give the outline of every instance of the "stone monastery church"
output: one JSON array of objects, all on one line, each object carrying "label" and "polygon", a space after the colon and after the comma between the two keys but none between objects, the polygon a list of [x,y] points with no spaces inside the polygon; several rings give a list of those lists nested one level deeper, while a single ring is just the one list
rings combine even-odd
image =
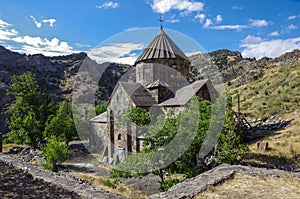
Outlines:
[{"label": "stone monastery church", "polygon": [[90,120],[93,124],[93,130],[96,134],[96,138],[92,138],[92,142],[96,145],[103,154],[103,162],[111,164],[115,164],[123,161],[125,157],[142,149],[142,144],[144,139],[144,135],[139,136],[137,133],[137,127],[133,122],[129,125],[123,126],[117,125],[122,114],[128,112],[131,107],[139,107],[151,112],[153,109],[157,108],[166,111],[171,109],[178,112],[184,108],[194,95],[214,102],[218,95],[210,80],[200,80],[190,83],[189,80],[189,68],[191,64],[189,59],[164,31],[162,25],[159,32],[155,37],[148,45],[141,55],[137,59],[134,64],[135,70],[135,81],[120,82],[116,85],[108,102],[107,111]]}]

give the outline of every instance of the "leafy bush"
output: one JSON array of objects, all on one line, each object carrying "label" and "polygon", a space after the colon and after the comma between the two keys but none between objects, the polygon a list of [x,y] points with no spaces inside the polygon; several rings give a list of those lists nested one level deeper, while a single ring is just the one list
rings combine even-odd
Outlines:
[{"label": "leafy bush", "polygon": [[88,113],[88,118],[90,119],[105,112],[107,108],[107,102],[103,102],[99,104],[92,108]]},{"label": "leafy bush", "polygon": [[47,144],[43,147],[42,146],[43,155],[46,159],[46,161],[43,165],[45,168],[56,172],[57,170],[57,164],[61,163],[69,157],[70,152],[67,144],[64,143],[60,141],[57,137],[53,136],[52,136],[47,140]]},{"label": "leafy bush", "polygon": [[127,172],[116,169],[112,169],[110,176],[110,177],[115,178],[119,177],[124,178],[131,178],[132,176],[130,172]]},{"label": "leafy bush", "polygon": [[179,179],[175,178],[174,179],[170,178],[172,179],[167,179],[165,182],[165,184],[163,188],[165,189],[161,189],[160,187],[160,191],[166,191],[172,187],[173,186],[179,183],[181,181]]},{"label": "leafy bush", "polygon": [[46,125],[44,132],[44,136],[46,137],[55,136],[68,143],[70,141],[75,137],[77,136],[76,128],[73,119],[71,103],[69,102],[63,101],[60,105],[58,111],[57,109],[56,113]]},{"label": "leafy bush", "polygon": [[117,180],[112,181],[108,180],[106,180],[104,184],[104,185],[114,189],[116,189],[118,184],[119,184],[119,181]]},{"label": "leafy bush", "polygon": [[148,112],[144,109],[137,107],[131,107],[130,111],[129,112],[129,116],[131,120],[135,123],[140,126],[144,125],[148,125],[151,122],[150,113]]}]

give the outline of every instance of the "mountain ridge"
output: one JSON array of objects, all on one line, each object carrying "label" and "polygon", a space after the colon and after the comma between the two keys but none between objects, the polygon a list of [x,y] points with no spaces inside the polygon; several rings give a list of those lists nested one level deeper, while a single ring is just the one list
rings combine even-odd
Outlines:
[{"label": "mountain ridge", "polygon": [[[13,75],[20,75],[26,71],[30,71],[34,73],[39,84],[42,90],[52,95],[55,103],[65,99],[71,99],[71,95],[73,88],[73,84],[75,80],[75,76],[84,60],[88,60],[98,67],[105,67],[101,64],[99,64],[89,58],[87,54],[83,52],[77,54],[73,54],[62,56],[48,57],[41,54],[29,55],[22,54],[8,50],[0,45],[0,127],[0,131],[7,132],[8,130],[5,124],[8,118],[5,112],[13,100],[5,94]],[[193,55],[189,57],[195,65],[199,64],[197,68],[191,69],[191,80],[201,79],[206,77],[206,69],[213,65],[217,67],[225,83],[238,87],[244,84],[258,79],[263,76],[265,68],[280,66],[287,66],[291,65],[300,59],[300,50],[296,50],[284,54],[277,58],[262,58],[258,60],[254,58],[243,58],[240,52],[221,49],[210,53]],[[134,67],[126,64],[109,63],[102,63],[107,66],[99,82],[99,88],[96,94],[97,98],[96,103],[108,100],[112,91],[122,75]]]}]

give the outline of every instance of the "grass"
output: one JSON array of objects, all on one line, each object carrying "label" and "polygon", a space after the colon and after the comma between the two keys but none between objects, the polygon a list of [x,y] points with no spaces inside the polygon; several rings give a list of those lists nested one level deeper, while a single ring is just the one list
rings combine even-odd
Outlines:
[{"label": "grass", "polygon": [[[246,113],[248,121],[252,121],[253,118],[267,118],[274,116],[287,120],[291,120],[291,125],[281,130],[272,132],[269,136],[265,137],[263,140],[268,142],[271,149],[265,152],[258,151],[257,148],[256,143],[250,144],[251,153],[258,157],[264,157],[264,161],[271,163],[274,159],[274,157],[278,157],[279,160],[290,160],[294,157],[298,157],[300,159],[300,85],[300,61],[290,67],[276,67],[265,69],[264,76],[256,81],[243,85],[237,88],[228,88],[229,92],[233,100],[234,110],[237,111],[237,99],[236,95],[240,93],[241,105],[241,112]],[[300,166],[300,160],[292,162],[292,163]],[[269,160],[266,158],[269,156]]]},{"label": "grass", "polygon": [[210,187],[205,191],[195,197],[195,199],[213,198],[217,199],[219,198],[226,199],[224,198],[233,199],[237,199],[242,198],[246,199],[259,198],[269,199],[270,198],[274,199],[289,198],[300,198],[300,178],[286,177],[282,177],[278,178],[259,176],[261,177],[256,177],[245,175],[240,174],[236,174],[233,179],[225,181],[223,184],[214,187]]},{"label": "grass", "polygon": [[133,190],[130,186],[126,185],[123,183],[113,178],[110,178],[106,176],[96,176],[92,174],[84,173],[83,172],[81,173],[78,172],[77,174],[81,179],[94,185],[99,186],[107,191],[118,194],[124,196],[128,198],[137,199],[143,199],[147,197],[143,192],[137,190]]},{"label": "grass", "polygon": [[29,146],[27,145],[23,145],[17,144],[9,143],[7,144],[3,144],[2,147],[2,152],[5,153],[7,152],[14,147],[21,147],[25,148]]},{"label": "grass", "polygon": [[[233,97],[233,104],[237,104],[237,98],[235,97],[237,93],[240,93],[242,103],[241,104],[241,111],[247,112],[253,116],[257,116],[259,117],[263,116],[282,115],[286,113],[290,113],[294,111],[299,110],[300,86],[300,61],[294,65],[289,67],[277,67],[265,70],[265,75],[258,80],[248,84],[241,86],[237,88],[230,89],[230,93]],[[264,111],[259,111],[258,109],[263,103],[267,104]]]}]

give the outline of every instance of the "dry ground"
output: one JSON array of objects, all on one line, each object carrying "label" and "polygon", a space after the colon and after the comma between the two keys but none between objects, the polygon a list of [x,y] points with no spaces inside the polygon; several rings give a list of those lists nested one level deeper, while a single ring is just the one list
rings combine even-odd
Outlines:
[{"label": "dry ground", "polygon": [[281,178],[273,177],[264,177],[252,176],[240,174],[236,174],[233,179],[227,181],[222,184],[215,187],[211,187],[206,191],[202,193],[195,197],[195,199],[213,198],[216,199],[241,199],[239,198],[248,199],[256,198],[271,199],[280,199],[284,198],[289,199],[293,199],[300,198],[300,179],[291,177],[279,177]]}]

